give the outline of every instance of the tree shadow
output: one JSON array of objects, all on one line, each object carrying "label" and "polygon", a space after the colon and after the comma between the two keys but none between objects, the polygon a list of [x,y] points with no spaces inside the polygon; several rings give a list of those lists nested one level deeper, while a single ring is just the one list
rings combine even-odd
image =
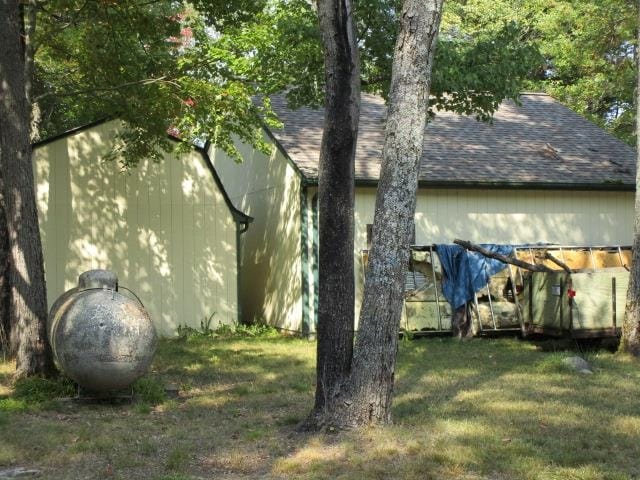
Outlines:
[{"label": "tree shadow", "polygon": [[117,161],[104,161],[105,155],[110,152],[120,124],[116,121],[110,121],[36,147],[34,155],[38,200],[47,276],[48,298],[50,304],[65,291],[76,286],[79,273],[98,268],[116,271],[120,284],[136,292],[149,312],[161,336],[174,336],[179,325],[199,329],[203,320],[211,318],[210,328],[238,321],[237,287],[236,223],[200,152],[193,151],[182,154],[167,154],[161,162],[143,161],[129,171],[122,171]]},{"label": "tree shadow", "polygon": [[[394,411],[395,426],[337,433],[299,434],[294,425],[305,417],[312,403],[315,377],[313,343],[287,338],[232,338],[221,340],[195,336],[162,342],[151,374],[180,386],[180,397],[141,415],[134,406],[81,406],[12,417],[5,426],[10,434],[2,442],[15,458],[46,466],[48,478],[86,478],[110,464],[121,478],[161,478],[168,475],[243,478],[473,478],[632,478],[640,473],[634,457],[639,436],[637,361],[625,361],[605,353],[593,353],[590,359],[597,369],[592,377],[564,371],[560,359],[573,353],[545,353],[530,344],[509,339],[460,342],[449,339],[424,339],[400,344]],[[39,437],[22,433],[35,431],[43,432]]]}]

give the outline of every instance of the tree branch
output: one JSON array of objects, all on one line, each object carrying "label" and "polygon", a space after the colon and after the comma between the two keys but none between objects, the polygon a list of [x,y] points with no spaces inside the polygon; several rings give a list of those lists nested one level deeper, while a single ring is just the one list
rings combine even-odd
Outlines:
[{"label": "tree branch", "polygon": [[464,240],[456,239],[452,242],[469,250],[475,251],[489,258],[497,259],[505,263],[514,265],[524,269],[536,272],[553,272],[553,270],[543,265],[537,265],[528,263],[515,258],[508,257],[497,253],[492,252],[480,246]]},{"label": "tree branch", "polygon": [[156,78],[151,78],[128,82],[119,85],[106,87],[99,87],[68,92],[50,92],[42,94],[35,98],[34,101],[37,102],[49,97],[66,97],[78,95],[83,95],[101,92],[105,92],[118,90],[133,86],[142,85],[147,85],[157,83],[165,83],[173,85],[178,88],[182,87],[173,80],[165,76]]},{"label": "tree branch", "polygon": [[568,273],[572,273],[573,271],[569,266],[555,257],[546,251],[545,254],[544,258],[549,260],[556,264],[562,268]]}]

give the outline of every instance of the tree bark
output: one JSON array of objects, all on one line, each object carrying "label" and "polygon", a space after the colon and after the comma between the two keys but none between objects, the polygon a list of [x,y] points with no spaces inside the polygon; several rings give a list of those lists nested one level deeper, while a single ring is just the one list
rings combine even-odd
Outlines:
[{"label": "tree bark", "polygon": [[351,371],[348,380],[328,400],[323,420],[327,427],[348,428],[371,424],[385,424],[390,422],[399,327],[404,295],[404,279],[409,261],[409,248],[413,230],[419,167],[422,151],[431,77],[431,68],[444,0],[405,0],[400,13],[400,29],[395,49],[381,173],[376,202],[372,247],[366,279],[364,296]]},{"label": "tree bark", "polygon": [[554,263],[560,267],[567,273],[573,273],[573,271],[568,265],[552,255],[551,253],[545,252],[545,254],[544,258],[550,260]]},{"label": "tree bark", "polygon": [[30,107],[26,97],[25,64],[24,50],[21,40],[20,0],[0,0],[0,91],[0,165],[3,175],[3,189],[9,246],[10,322],[19,342],[16,354],[16,376],[49,375],[55,372],[46,332],[47,305],[42,250],[36,205],[30,137]]},{"label": "tree bark", "polygon": [[[633,250],[624,321],[622,325],[622,332],[619,351],[640,357],[640,70],[636,70],[637,75],[636,94],[636,178],[635,211],[634,233]],[[637,4],[638,28],[637,39],[640,46],[640,0]],[[636,60],[638,68],[640,68],[640,53],[637,46],[636,51]]]},{"label": "tree bark", "polygon": [[10,327],[9,304],[9,288],[8,265],[9,244],[5,210],[4,207],[5,203],[3,193],[3,175],[0,167],[0,350],[11,356],[15,353],[15,348],[12,348],[9,341],[11,329]]},{"label": "tree bark", "polygon": [[317,382],[314,408],[309,418],[311,429],[317,412],[325,411],[327,399],[348,374],[352,358],[353,342],[355,292],[354,277],[354,205],[355,151],[357,138],[360,104],[360,78],[358,48],[353,24],[351,0],[317,0],[318,14],[324,49],[326,90],[324,128],[319,163],[319,273],[317,343]]}]

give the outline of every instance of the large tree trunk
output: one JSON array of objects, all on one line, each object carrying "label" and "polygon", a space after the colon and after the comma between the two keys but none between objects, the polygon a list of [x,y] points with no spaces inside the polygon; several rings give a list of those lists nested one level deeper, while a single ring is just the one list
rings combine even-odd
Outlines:
[{"label": "large tree trunk", "polygon": [[9,253],[9,245],[5,211],[4,208],[3,183],[3,176],[0,168],[0,349],[6,354],[12,355],[13,353],[9,343],[10,330],[9,301],[8,255]]},{"label": "large tree trunk", "polygon": [[318,0],[318,14],[325,55],[326,98],[324,127],[319,164],[319,287],[317,341],[317,383],[314,409],[309,420],[312,428],[316,413],[324,411],[327,399],[348,374],[352,358],[353,344],[355,290],[354,281],[354,239],[353,220],[354,198],[354,163],[360,107],[360,79],[358,49],[352,18],[351,0]]},{"label": "large tree trunk", "polygon": [[25,91],[25,61],[21,39],[20,0],[0,0],[0,91],[0,167],[3,173],[3,188],[9,245],[10,314],[12,327],[18,336],[19,345],[16,354],[16,373],[18,377],[34,375],[50,375],[55,371],[46,332],[47,305],[42,250],[36,206],[30,138],[30,110]]},{"label": "large tree trunk", "polygon": [[405,0],[400,13],[401,24],[395,51],[380,182],[377,195],[372,244],[359,327],[349,379],[338,394],[330,399],[329,409],[325,414],[325,424],[340,428],[390,423],[399,327],[404,295],[404,280],[409,260],[409,247],[413,229],[419,166],[422,155],[424,132],[427,112],[432,63],[444,0]]},{"label": "large tree trunk", "polygon": [[[619,350],[640,357],[640,47],[636,48],[637,75],[636,96],[636,153],[637,157],[636,166],[635,220],[634,225],[634,235],[632,263],[628,288],[625,316],[622,327],[622,335]],[[640,0],[638,6],[638,45],[640,45]]]}]

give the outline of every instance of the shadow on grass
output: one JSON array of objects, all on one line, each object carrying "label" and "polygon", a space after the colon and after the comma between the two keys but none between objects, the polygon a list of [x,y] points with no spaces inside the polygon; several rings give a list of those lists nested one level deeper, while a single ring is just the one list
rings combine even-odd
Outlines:
[{"label": "shadow on grass", "polygon": [[[12,382],[13,370],[14,370],[13,363],[8,362],[1,365],[4,368],[0,368],[0,391],[2,393],[2,387],[8,390]],[[0,393],[0,397],[2,394]]]},{"label": "shadow on grass", "polygon": [[0,468],[6,465],[38,465],[45,470],[48,478],[103,478],[102,473],[114,471],[115,478],[156,478],[186,476],[214,472],[240,471],[251,475],[268,471],[270,462],[263,460],[285,452],[286,439],[308,408],[313,397],[314,379],[313,346],[305,341],[283,338],[266,339],[236,338],[220,340],[192,338],[161,342],[152,370],[151,375],[168,383],[177,383],[182,387],[179,400],[169,400],[153,409],[141,409],[134,405],[92,405],[58,404],[46,408],[13,410],[2,415],[3,434],[0,443]]},{"label": "shadow on grass", "polygon": [[25,414],[20,411],[0,419],[7,435],[0,444],[0,466],[17,464],[40,465],[47,471],[47,478],[110,478],[103,472],[113,472],[113,478],[209,478],[227,475],[237,478],[290,477],[301,478],[506,479],[517,478],[630,479],[640,475],[636,460],[640,431],[638,362],[600,353],[590,355],[597,372],[588,377],[565,370],[560,360],[567,354],[539,352],[532,344],[510,340],[474,340],[463,344],[446,338],[403,342],[400,348],[394,409],[395,426],[382,429],[367,429],[330,435],[296,434],[293,426],[307,414],[314,398],[314,343],[284,338],[215,340],[194,338],[162,342],[153,366],[153,375],[181,386],[181,399],[168,401],[149,412],[126,406],[84,406]]},{"label": "shadow on grass", "polygon": [[397,400],[394,411],[399,427],[421,426],[429,431],[429,449],[417,456],[445,471],[453,465],[463,466],[467,473],[490,476],[498,472],[508,478],[636,478],[640,471],[637,462],[630,460],[640,438],[638,362],[625,363],[605,352],[589,354],[596,369],[596,375],[581,375],[565,368],[561,359],[577,354],[573,352],[544,353],[525,342],[498,340],[475,340],[468,344],[447,340],[435,340],[401,351]]},{"label": "shadow on grass", "polygon": [[[306,373],[291,367],[291,358],[267,355],[263,348],[224,349],[229,370],[221,369],[218,378],[249,383],[220,393],[236,396],[220,409],[231,413],[237,419],[230,438],[241,443],[215,448],[202,464],[204,473],[230,471],[246,476],[271,474],[309,478],[541,478],[634,478],[640,473],[634,455],[640,436],[640,418],[637,413],[638,384],[628,377],[635,367],[622,364],[606,353],[591,359],[602,371],[591,377],[578,375],[563,368],[561,358],[575,353],[543,353],[530,344],[511,340],[476,340],[465,344],[450,340],[435,339],[404,344],[400,350],[396,401],[394,407],[395,427],[343,433],[336,436],[296,434],[289,425],[306,414],[311,404],[313,370],[308,367]],[[300,416],[291,413],[294,389],[291,379],[299,375],[307,375],[300,392],[307,388],[302,405],[293,408]],[[270,417],[279,408],[288,409],[288,415],[271,424]],[[285,389],[285,397],[274,395],[273,385]],[[256,446],[238,456],[240,444]],[[274,441],[282,442],[278,448],[268,443]]]},{"label": "shadow on grass", "polygon": [[400,349],[394,409],[395,427],[342,434],[340,442],[324,439],[308,442],[285,460],[276,464],[276,472],[304,478],[503,479],[637,479],[640,473],[636,452],[640,436],[640,377],[638,361],[628,361],[604,352],[591,352],[589,358],[596,368],[594,376],[582,375],[566,369],[562,363],[563,357],[575,355],[575,351],[548,353],[540,351],[532,344],[511,340],[476,340],[466,343],[448,339],[429,339],[403,344]]}]

